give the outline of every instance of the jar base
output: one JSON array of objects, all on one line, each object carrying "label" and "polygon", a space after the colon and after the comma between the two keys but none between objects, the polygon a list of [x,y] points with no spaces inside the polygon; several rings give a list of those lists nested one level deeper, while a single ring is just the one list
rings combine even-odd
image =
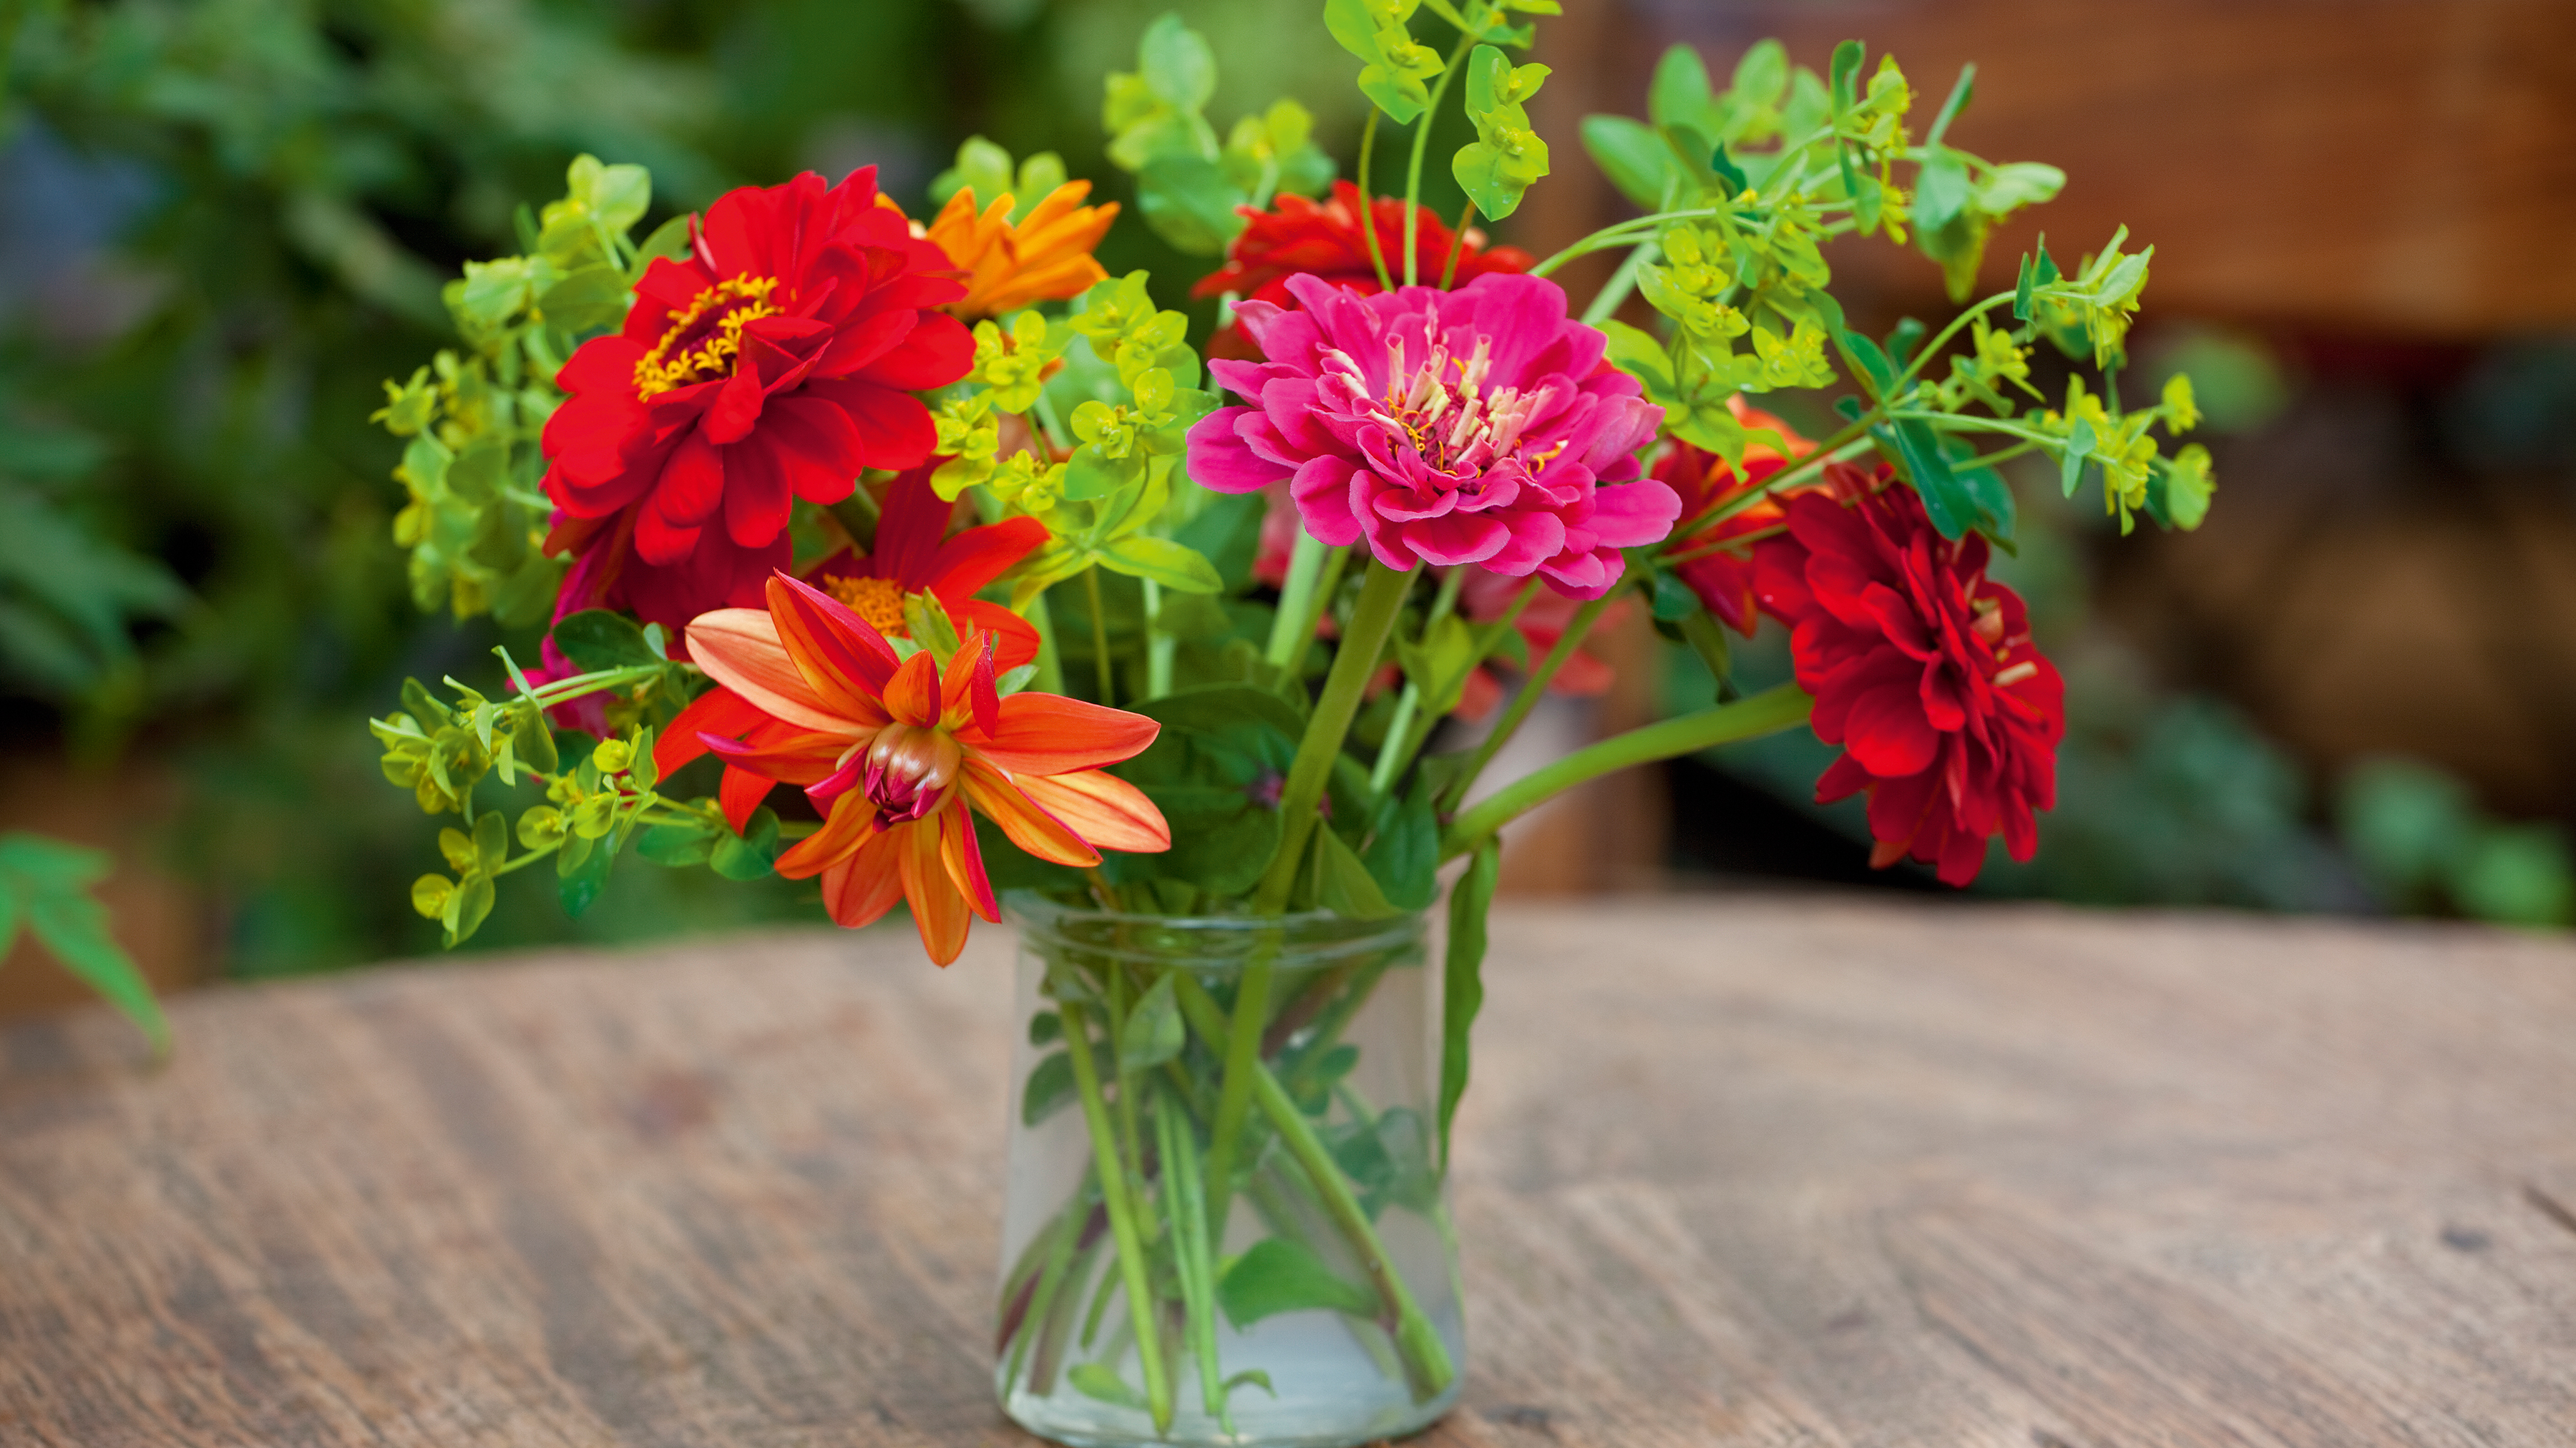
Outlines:
[{"label": "jar base", "polygon": [[[1215,1419],[1189,1409],[1176,1412],[1170,1432],[1157,1437],[1147,1416],[1132,1409],[1086,1399],[1013,1393],[1002,1405],[1007,1417],[1034,1435],[1069,1448],[1355,1448],[1421,1432],[1443,1417],[1459,1401],[1460,1385],[1453,1383],[1446,1391],[1423,1403],[1397,1402],[1378,1412],[1309,1400],[1292,1412],[1237,1411],[1236,1431],[1228,1434]],[[1260,1390],[1250,1387],[1243,1396],[1257,1398]]]}]

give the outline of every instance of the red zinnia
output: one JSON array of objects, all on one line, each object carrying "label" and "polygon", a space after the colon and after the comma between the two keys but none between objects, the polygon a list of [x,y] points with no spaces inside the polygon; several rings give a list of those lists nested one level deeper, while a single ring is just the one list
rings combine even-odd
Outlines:
[{"label": "red zinnia", "polygon": [[[1279,195],[1274,212],[1243,211],[1248,224],[1229,246],[1227,264],[1196,283],[1191,295],[1202,300],[1227,292],[1295,311],[1299,304],[1286,287],[1288,277],[1308,273],[1365,296],[1382,291],[1361,224],[1361,192],[1350,182],[1335,182],[1331,200],[1320,203],[1292,194]],[[1451,284],[1461,288],[1483,274],[1526,272],[1535,262],[1529,253],[1511,246],[1486,246],[1483,232],[1470,227]],[[1416,266],[1423,284],[1437,286],[1456,240],[1455,232],[1426,210],[1416,208]],[[1402,279],[1406,207],[1401,198],[1378,197],[1368,209],[1390,277]],[[1211,355],[1243,356],[1230,327],[1211,343]]]},{"label": "red zinnia", "polygon": [[[1788,441],[1788,454],[1760,442],[1746,446],[1740,473],[1719,456],[1675,439],[1658,458],[1649,475],[1673,488],[1682,500],[1680,526],[1688,527],[1705,513],[1758,487],[1792,461],[1811,455],[1815,446],[1776,417],[1748,406],[1739,394],[1728,401],[1737,420],[1748,429],[1771,429]],[[1668,554],[1687,558],[1673,570],[1719,621],[1750,639],[1759,621],[1754,594],[1754,571],[1748,543],[1687,557],[1728,540],[1778,529],[1784,517],[1781,498],[1771,497],[1751,503],[1722,520],[1668,544]],[[1801,483],[1798,489],[1834,483],[1848,489],[1858,486],[1859,474],[1847,465],[1830,464],[1813,484]]]},{"label": "red zinnia", "polygon": [[564,589],[563,608],[623,607],[675,631],[705,610],[760,601],[765,578],[788,561],[790,497],[826,504],[847,498],[862,468],[909,469],[929,458],[936,436],[927,408],[911,392],[956,382],[972,365],[972,340],[961,322],[933,310],[964,295],[949,258],[877,198],[873,168],[861,168],[835,188],[810,171],[781,187],[735,189],[710,206],[685,261],[656,259],[642,278],[622,333],[585,342],[557,377],[570,395],[545,426],[546,487],[559,509],[552,547],[584,554]]},{"label": "red zinnia", "polygon": [[2012,590],[1985,577],[1989,546],[1979,535],[1946,541],[1932,528],[1916,495],[1905,487],[1800,491],[1784,505],[1790,533],[1757,548],[1756,589],[1762,610],[1791,625],[1797,683],[1815,698],[1811,722],[1817,737],[1846,751],[1818,782],[1819,804],[1867,791],[1876,866],[1910,856],[1956,887],[1974,880],[1990,837],[2000,831],[2014,860],[2028,860],[2036,846],[2035,812],[2054,804],[2054,750],[2064,731],[2063,681],[2032,644],[2023,602]]}]

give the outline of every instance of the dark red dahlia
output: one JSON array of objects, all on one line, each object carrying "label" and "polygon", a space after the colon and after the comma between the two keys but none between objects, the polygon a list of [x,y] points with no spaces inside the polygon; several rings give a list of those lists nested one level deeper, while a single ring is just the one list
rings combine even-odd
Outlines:
[{"label": "dark red dahlia", "polygon": [[701,611],[758,604],[770,572],[788,565],[791,497],[827,504],[847,498],[862,468],[909,469],[929,458],[936,436],[927,408],[911,393],[957,381],[972,364],[972,341],[963,324],[932,309],[963,296],[964,286],[941,249],[911,235],[903,215],[878,200],[873,168],[862,168],[834,187],[812,172],[778,187],[735,189],[709,207],[685,260],[656,259],[642,278],[622,333],[585,342],[557,377],[570,395],[544,428],[548,492],[559,508],[551,547],[581,554],[562,594],[561,611],[620,606],[677,632]]},{"label": "dark red dahlia", "polygon": [[1987,578],[1988,546],[1979,535],[1946,541],[1934,530],[1912,490],[1884,484],[1797,493],[1784,504],[1790,532],[1757,548],[1755,588],[1762,610],[1790,625],[1797,682],[1815,698],[1811,724],[1818,738],[1845,750],[1818,783],[1819,804],[1866,791],[1876,866],[1909,857],[1933,867],[1944,883],[1965,886],[1981,869],[1989,839],[2000,832],[2013,859],[2028,860],[2036,845],[2035,813],[2054,804],[2054,750],[2064,731],[2063,681],[2031,643],[2024,603],[2012,590]]},{"label": "dark red dahlia", "polygon": [[[1361,220],[1361,192],[1350,182],[1335,182],[1331,199],[1321,204],[1293,194],[1280,195],[1272,212],[1245,211],[1247,225],[1229,246],[1227,263],[1195,284],[1192,295],[1203,300],[1227,292],[1295,311],[1299,304],[1285,286],[1289,277],[1308,273],[1365,296],[1381,291]],[[1525,273],[1535,262],[1529,253],[1511,246],[1486,246],[1483,232],[1469,228],[1451,285],[1459,288],[1488,273]],[[1425,209],[1417,209],[1416,272],[1425,285],[1438,285],[1456,239],[1455,232]],[[1406,206],[1401,198],[1379,197],[1367,208],[1390,277],[1402,281]],[[1211,355],[1242,358],[1252,355],[1230,327],[1211,344]]]}]

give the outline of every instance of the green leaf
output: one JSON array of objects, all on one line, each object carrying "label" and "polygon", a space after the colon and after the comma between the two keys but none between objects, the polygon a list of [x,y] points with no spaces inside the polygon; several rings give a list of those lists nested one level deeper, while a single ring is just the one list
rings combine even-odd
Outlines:
[{"label": "green leaf", "polygon": [[1523,103],[1538,91],[1550,68],[1536,63],[1513,67],[1495,46],[1479,45],[1467,63],[1466,114],[1477,130],[1478,140],[1456,152],[1452,173],[1483,215],[1499,220],[1513,213],[1530,184],[1549,173],[1549,149],[1532,128]]},{"label": "green leaf", "polygon": [[1967,108],[1973,98],[1976,67],[1972,61],[1964,65],[1952,89],[1938,113],[1925,139],[1925,146],[1936,148],[1940,146],[1950,124]]},{"label": "green leaf", "polygon": [[1837,114],[1851,108],[1856,100],[1856,77],[1865,56],[1865,48],[1861,41],[1848,39],[1839,43],[1832,54],[1829,69],[1829,86],[1833,105]]},{"label": "green leaf", "polygon": [[1451,1159],[1451,1126],[1470,1077],[1470,1035],[1482,1002],[1481,965],[1486,950],[1488,914],[1499,875],[1499,841],[1489,836],[1479,847],[1452,892],[1443,989],[1443,1043],[1438,1134],[1441,1167],[1444,1174]]},{"label": "green leaf", "polygon": [[558,894],[561,905],[568,916],[578,918],[594,903],[605,884],[622,841],[619,835],[611,834],[595,840],[569,835],[557,856]]},{"label": "green leaf", "polygon": [[56,959],[144,1032],[156,1057],[168,1055],[172,1031],[137,963],[114,941],[106,911],[86,890],[112,868],[107,855],[25,832],[0,835],[0,956],[5,958],[20,919]]},{"label": "green leaf", "polygon": [[1134,534],[1117,540],[1099,553],[1100,566],[1125,575],[1151,579],[1165,587],[1190,593],[1213,594],[1223,591],[1223,579],[1205,557],[1182,544],[1144,534]]},{"label": "green leaf", "polygon": [[2067,176],[2060,168],[2042,163],[2019,162],[2000,165],[1979,190],[1976,199],[1976,208],[1998,219],[2023,206],[2047,203],[2062,190]]},{"label": "green leaf", "polygon": [[1318,828],[1314,832],[1320,857],[1321,888],[1320,903],[1326,908],[1349,919],[1364,920],[1388,918],[1402,913],[1386,896],[1364,862],[1335,830]]},{"label": "green leaf", "polygon": [[616,266],[604,263],[580,268],[548,288],[540,297],[537,305],[548,323],[575,335],[619,326],[632,300],[627,272]]},{"label": "green leaf", "polygon": [[1701,57],[1689,45],[1677,44],[1669,47],[1657,63],[1648,91],[1648,114],[1656,127],[1687,125],[1713,137],[1718,129],[1714,122],[1715,102],[1710,78]]},{"label": "green leaf", "polygon": [[1021,1118],[1024,1126],[1036,1127],[1075,1100],[1077,1082],[1071,1059],[1067,1051],[1056,1051],[1042,1058],[1025,1081],[1021,1104]]},{"label": "green leaf", "polygon": [[1654,575],[1651,597],[1651,616],[1659,622],[1678,623],[1703,607],[1696,593],[1674,573],[1668,569],[1658,569]]},{"label": "green leaf", "polygon": [[1660,133],[1628,116],[1594,115],[1583,118],[1579,132],[1583,146],[1607,179],[1629,200],[1648,210],[1660,208],[1671,189],[1681,181],[1680,165]]},{"label": "green leaf", "polygon": [[1228,1266],[1218,1285],[1218,1304],[1238,1332],[1267,1317],[1288,1312],[1323,1309],[1365,1318],[1375,1315],[1378,1301],[1373,1293],[1334,1274],[1317,1253],[1302,1242],[1286,1237],[1269,1237],[1255,1243]]},{"label": "green leaf", "polygon": [[2088,418],[2076,418],[2068,435],[2061,458],[2061,482],[2064,495],[2071,497],[2081,483],[2085,461],[2092,456],[2099,442]]},{"label": "green leaf", "polygon": [[557,648],[583,671],[596,671],[662,662],[634,621],[618,613],[594,609],[574,613],[555,624],[551,636]]},{"label": "green leaf", "polygon": [[1612,319],[1600,323],[1600,329],[1608,339],[1606,357],[1614,366],[1641,380],[1650,400],[1670,399],[1675,395],[1676,385],[1668,349],[1649,334],[1631,325]]},{"label": "green leaf", "polygon": [[[1908,476],[1924,504],[1927,515],[1944,538],[1957,539],[1973,528],[1999,526],[2008,540],[2010,530],[2008,493],[2003,508],[2006,516],[1997,518],[1991,492],[1953,472],[1937,435],[1922,421],[1908,420],[1895,423],[1891,438]],[[1877,430],[1882,438],[1890,435],[1887,430]]]},{"label": "green leaf", "polygon": [[1221,255],[1247,223],[1237,210],[1251,198],[1232,181],[1217,162],[1195,154],[1169,153],[1148,159],[1139,172],[1138,204],[1153,231],[1184,253],[1209,256]]},{"label": "green leaf", "polygon": [[1149,24],[1139,43],[1140,72],[1147,87],[1159,98],[1176,109],[1195,111],[1202,109],[1214,94],[1217,81],[1216,60],[1205,38],[1186,26],[1177,12],[1166,12]]},{"label": "green leaf", "polygon": [[763,878],[772,873],[773,862],[783,851],[778,818],[766,805],[754,810],[741,837],[728,834],[713,840],[708,862],[717,875],[731,880],[744,881]]},{"label": "green leaf", "polygon": [[698,822],[673,821],[654,825],[645,829],[638,838],[637,853],[647,860],[666,867],[683,867],[708,862],[719,834]]},{"label": "green leaf", "polygon": [[1066,1373],[1067,1380],[1081,1393],[1098,1401],[1140,1412],[1149,1411],[1149,1405],[1143,1394],[1120,1378],[1114,1366],[1099,1362],[1089,1362],[1073,1365]]},{"label": "green leaf", "polygon": [[640,280],[655,259],[668,259],[678,263],[687,256],[693,243],[690,227],[691,215],[683,214],[672,218],[656,228],[640,246],[628,275],[630,284]]},{"label": "green leaf", "polygon": [[1131,1009],[1120,1035],[1119,1049],[1121,1069],[1132,1071],[1148,1070],[1178,1056],[1185,1042],[1185,1028],[1176,1002],[1174,980],[1165,973]]},{"label": "green leaf", "polygon": [[1436,897],[1439,850],[1439,826],[1428,775],[1417,771],[1411,788],[1399,799],[1389,800],[1364,858],[1370,876],[1379,885],[1383,898],[1393,909],[1405,911],[1428,909]]},{"label": "green leaf", "polygon": [[[1967,210],[1971,201],[1971,182],[1966,162],[1958,152],[1936,147],[1920,167],[1910,214],[1920,233],[1931,234],[1947,227]],[[1940,261],[1944,254],[1932,252],[1933,242],[1924,241],[1925,250]]]},{"label": "green leaf", "polygon": [[1739,61],[1731,80],[1730,95],[1740,106],[1777,107],[1788,91],[1791,71],[1786,49],[1779,40],[1766,38],[1749,47]]}]

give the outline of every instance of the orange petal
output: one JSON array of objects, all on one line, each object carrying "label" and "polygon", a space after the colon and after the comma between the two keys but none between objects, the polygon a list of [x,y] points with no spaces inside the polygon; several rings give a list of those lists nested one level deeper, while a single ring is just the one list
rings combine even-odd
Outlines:
[{"label": "orange petal", "polygon": [[939,725],[942,714],[940,677],[936,660],[925,650],[904,661],[886,685],[882,696],[885,710],[893,720],[917,726],[927,727]]},{"label": "orange petal", "polygon": [[874,627],[828,594],[780,572],[768,580],[766,596],[781,645],[818,694],[842,712],[854,715],[873,705],[898,662],[892,648]]},{"label": "orange petal", "polygon": [[654,754],[657,776],[666,778],[707,751],[699,736],[703,731],[738,739],[758,725],[769,721],[768,715],[722,686],[706,691],[682,709],[656,740]]},{"label": "orange petal", "polygon": [[[725,688],[768,715],[808,729],[853,735],[868,725],[865,716],[845,716],[813,689],[783,646],[771,613],[754,609],[724,609],[702,614],[688,626],[687,637],[693,661]],[[882,728],[882,716],[874,724]]]},{"label": "orange petal", "polygon": [[942,862],[938,829],[920,820],[895,827],[902,847],[899,855],[903,892],[911,908],[926,950],[936,964],[945,967],[963,950],[973,916]]},{"label": "orange petal", "polygon": [[704,742],[732,768],[756,774],[773,781],[803,786],[814,784],[832,775],[853,743],[847,736],[797,732],[775,740],[754,739],[748,742],[727,741],[711,734]]},{"label": "orange petal", "polygon": [[1104,772],[1093,770],[1048,777],[1024,777],[1014,782],[1027,797],[1094,847],[1137,853],[1163,852],[1172,846],[1168,824],[1150,798],[1134,785]]},{"label": "orange petal", "polygon": [[962,798],[942,809],[938,814],[941,860],[951,879],[971,908],[987,921],[999,922],[998,905],[982,860],[970,812]]},{"label": "orange petal", "polygon": [[996,643],[995,669],[1005,673],[1033,661],[1040,649],[1040,638],[1034,626],[999,604],[969,598],[963,602],[946,604],[958,627],[976,629],[992,634]]},{"label": "orange petal", "polygon": [[841,927],[854,929],[876,922],[903,896],[899,857],[901,844],[897,835],[882,833],[872,836],[857,852],[822,873],[822,894],[830,917]]},{"label": "orange petal", "polygon": [[782,879],[809,879],[834,864],[851,857],[878,832],[875,806],[861,794],[853,791],[836,799],[820,829],[794,844],[777,859],[774,869]]},{"label": "orange petal", "polygon": [[720,806],[730,826],[739,834],[747,828],[750,817],[776,786],[777,781],[745,770],[729,767],[722,774],[719,789]]},{"label": "orange petal", "polygon": [[1099,865],[1100,856],[1074,828],[1033,801],[1022,787],[1029,781],[1013,779],[971,755],[965,762],[965,790],[972,805],[999,825],[1011,842],[1034,857],[1074,868]]},{"label": "orange petal", "polygon": [[1000,700],[997,723],[991,730],[960,731],[963,742],[1012,775],[1054,775],[1123,761],[1142,751],[1157,737],[1160,725],[1150,718],[1059,696],[1025,692]]}]

